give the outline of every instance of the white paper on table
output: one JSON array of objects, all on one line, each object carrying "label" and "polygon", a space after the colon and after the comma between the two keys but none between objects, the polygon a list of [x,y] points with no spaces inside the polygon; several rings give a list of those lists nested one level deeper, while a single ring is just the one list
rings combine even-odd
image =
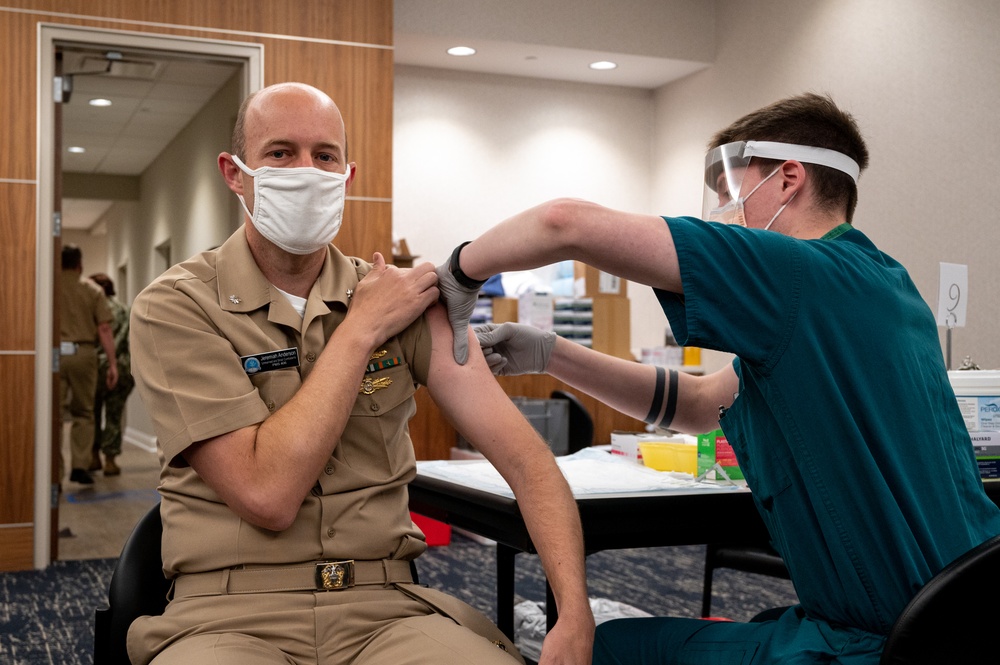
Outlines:
[{"label": "white paper on table", "polygon": [[[613,455],[605,451],[586,448],[573,454],[556,458],[557,463],[576,497],[609,494],[633,493],[672,490],[711,490],[740,489],[735,486],[726,486],[711,482],[697,481],[689,474],[677,472],[660,472]],[[514,495],[508,484],[489,461],[461,461],[435,460],[417,462],[421,474],[460,484],[469,487],[510,497]]]}]

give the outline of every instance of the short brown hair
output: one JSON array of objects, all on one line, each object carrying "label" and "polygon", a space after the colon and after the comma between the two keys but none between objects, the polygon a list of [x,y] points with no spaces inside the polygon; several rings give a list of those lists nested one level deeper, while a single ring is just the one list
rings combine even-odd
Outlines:
[{"label": "short brown hair", "polygon": [[[710,149],[736,141],[773,141],[825,148],[843,153],[855,160],[862,171],[868,166],[868,150],[856,122],[852,116],[838,107],[829,96],[808,93],[784,99],[746,115],[714,135],[709,145]],[[844,209],[847,222],[852,221],[858,198],[857,185],[849,176],[838,170],[819,165],[803,163],[814,184],[814,194],[817,204],[825,209]],[[762,171],[780,164],[782,160],[755,158],[754,164]]]},{"label": "short brown hair", "polygon": [[232,154],[238,157],[245,162],[247,161],[245,153],[246,146],[245,125],[245,119],[248,108],[253,98],[257,95],[256,91],[247,96],[242,102],[238,112],[232,136]]}]

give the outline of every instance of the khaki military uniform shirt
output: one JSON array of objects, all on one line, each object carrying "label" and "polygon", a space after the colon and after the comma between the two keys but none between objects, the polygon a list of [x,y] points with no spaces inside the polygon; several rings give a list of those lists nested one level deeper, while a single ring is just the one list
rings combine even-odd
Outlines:
[{"label": "khaki military uniform shirt", "polygon": [[163,530],[163,566],[168,575],[216,570],[241,565],[288,564],[327,559],[412,559],[425,550],[424,537],[409,518],[407,484],[415,476],[415,459],[406,424],[415,412],[414,394],[417,384],[426,382],[430,357],[430,333],[423,317],[383,345],[374,354],[341,439],[290,528],[281,532],[265,530],[240,519],[188,465],[180,454],[193,443],[261,422],[289,401],[308,376],[330,336],[346,315],[350,292],[371,265],[346,257],[331,246],[302,318],[258,269],[241,228],[217,250],[206,252],[168,270],[141,293],[132,306],[131,345],[134,372],[141,397],[154,422],[162,464],[161,483]]},{"label": "khaki military uniform shirt", "polygon": [[60,341],[67,342],[96,344],[98,340],[98,327],[100,323],[110,323],[113,317],[107,303],[107,298],[102,288],[91,280],[82,277],[74,270],[62,270],[60,276]]}]

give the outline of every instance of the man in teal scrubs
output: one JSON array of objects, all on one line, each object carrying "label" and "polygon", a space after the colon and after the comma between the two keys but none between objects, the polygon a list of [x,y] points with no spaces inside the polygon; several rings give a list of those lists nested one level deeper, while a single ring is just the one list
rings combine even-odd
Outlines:
[{"label": "man in teal scrubs", "polygon": [[[868,163],[868,151],[853,119],[826,97],[811,94],[787,99],[745,116],[714,137],[706,161],[705,219],[667,218],[621,212],[577,200],[557,200],[520,213],[459,248],[437,272],[453,326],[463,328],[477,283],[493,274],[572,259],[653,287],[678,343],[735,353],[733,364],[702,378],[609,357],[523,325],[505,324],[479,331],[479,339],[496,374],[548,373],[630,415],[671,430],[698,433],[722,427],[737,456],[773,542],[789,568],[800,602],[772,622],[735,623],[676,618],[617,620],[598,627],[594,663],[876,663],[893,621],[917,590],[949,562],[1000,531],[1000,511],[984,494],[969,437],[946,373],[934,318],[903,267],[852,226],[859,173]],[[456,345],[459,362],[468,352]]]}]

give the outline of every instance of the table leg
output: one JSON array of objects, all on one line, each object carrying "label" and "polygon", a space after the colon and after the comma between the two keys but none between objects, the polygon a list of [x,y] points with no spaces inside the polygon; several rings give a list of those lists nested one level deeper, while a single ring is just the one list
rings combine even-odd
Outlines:
[{"label": "table leg", "polygon": [[514,623],[515,557],[517,550],[508,546],[497,543],[497,626],[509,639],[514,640]]}]

